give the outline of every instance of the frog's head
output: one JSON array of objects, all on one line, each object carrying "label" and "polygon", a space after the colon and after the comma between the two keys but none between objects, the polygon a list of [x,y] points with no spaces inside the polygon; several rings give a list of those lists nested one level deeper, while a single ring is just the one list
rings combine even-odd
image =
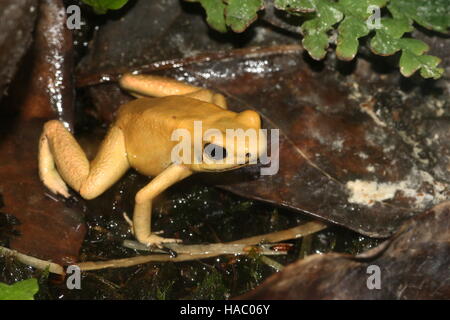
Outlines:
[{"label": "frog's head", "polygon": [[251,110],[247,110],[229,117],[220,118],[210,123],[206,123],[203,128],[203,141],[201,146],[201,150],[196,150],[194,145],[194,154],[202,160],[191,165],[191,169],[195,171],[223,171],[230,170],[250,164],[255,164],[260,156],[266,151],[267,145],[267,139],[265,133],[261,130],[261,119],[257,112]]}]

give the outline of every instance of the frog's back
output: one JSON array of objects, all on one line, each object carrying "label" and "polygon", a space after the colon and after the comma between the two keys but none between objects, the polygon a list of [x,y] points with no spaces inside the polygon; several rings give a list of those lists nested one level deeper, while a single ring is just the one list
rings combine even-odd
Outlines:
[{"label": "frog's back", "polygon": [[133,100],[120,107],[116,119],[117,126],[126,126],[131,120],[134,125],[135,121],[142,120],[153,122],[170,122],[179,123],[180,121],[201,120],[206,117],[210,117],[214,115],[217,117],[232,114],[233,112],[223,109],[213,104],[182,96],[170,96],[161,98],[141,98]]},{"label": "frog's back", "polygon": [[156,175],[170,165],[171,161],[171,152],[176,143],[170,139],[175,129],[182,128],[192,130],[194,120],[201,120],[205,122],[212,121],[221,117],[231,116],[235,113],[223,109],[213,104],[182,96],[169,96],[161,98],[140,98],[132,101],[122,106],[119,110],[116,118],[115,125],[123,130],[128,158],[131,166],[141,173],[152,176]]}]

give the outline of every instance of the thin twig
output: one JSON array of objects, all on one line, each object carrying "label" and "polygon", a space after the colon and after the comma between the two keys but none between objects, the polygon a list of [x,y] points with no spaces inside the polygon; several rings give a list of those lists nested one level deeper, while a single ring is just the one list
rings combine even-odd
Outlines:
[{"label": "thin twig", "polygon": [[302,239],[299,255],[299,259],[302,259],[306,257],[309,253],[311,248],[312,242],[312,235],[308,235],[302,238]]},{"label": "thin twig", "polygon": [[250,244],[254,244],[262,242],[267,242],[271,243],[276,242],[281,242],[287,240],[299,238],[308,235],[315,233],[324,229],[328,226],[325,223],[317,221],[313,221],[288,229],[284,230],[263,235],[260,235],[231,242],[230,243]]},{"label": "thin twig", "polygon": [[[98,270],[108,268],[122,268],[152,262],[166,262],[164,261],[180,262],[208,258],[221,255],[221,253],[209,253],[205,254],[180,254],[176,257],[172,257],[166,254],[159,254],[120,259],[116,259],[107,261],[91,262],[83,262],[78,264],[78,265],[82,271]],[[325,223],[314,221],[289,229],[268,234],[246,238],[236,241],[226,243],[229,244],[238,244],[255,245],[265,241],[266,242],[279,242],[297,238],[317,232],[327,227]]]},{"label": "thin twig", "polygon": [[[264,255],[281,255],[286,254],[286,250],[277,250],[272,248],[277,246],[277,244],[267,245],[266,244],[258,245],[219,243],[208,244],[188,245],[169,243],[164,246],[174,251],[178,254],[201,255],[205,255],[214,253],[221,254],[232,254],[237,255],[246,254],[252,251]],[[159,249],[150,247],[138,242],[130,240],[125,240],[122,246],[132,249],[142,251],[164,253],[164,251]],[[283,246],[286,244],[278,244],[279,246]]]},{"label": "thin twig", "polygon": [[33,267],[40,270],[45,270],[48,268],[49,272],[56,274],[63,275],[65,274],[64,269],[61,265],[47,261],[23,254],[13,250],[0,246],[0,256],[12,256],[18,261],[25,264]]},{"label": "thin twig", "polygon": [[[190,254],[180,254],[176,257],[171,257],[166,254],[160,254],[120,259],[116,259],[107,261],[91,262],[81,262],[78,265],[82,271],[96,270],[108,268],[122,268],[150,262],[163,262],[167,261],[178,262],[209,258],[229,253],[224,253],[214,252],[216,253]],[[241,244],[249,246],[258,244],[262,242],[279,242],[291,239],[299,238],[319,231],[324,229],[328,226],[322,222],[314,221],[289,229],[272,233],[243,239],[226,243],[229,244]],[[62,266],[52,262],[43,260],[17,252],[17,251],[0,246],[0,256],[5,256],[9,255],[14,257],[20,262],[40,270],[45,270],[48,268],[49,272],[61,275],[65,274],[64,269]]]},{"label": "thin twig", "polygon": [[262,256],[264,257],[261,257],[261,261],[272,268],[278,272],[282,270],[284,267],[283,265],[276,261],[266,256]]}]

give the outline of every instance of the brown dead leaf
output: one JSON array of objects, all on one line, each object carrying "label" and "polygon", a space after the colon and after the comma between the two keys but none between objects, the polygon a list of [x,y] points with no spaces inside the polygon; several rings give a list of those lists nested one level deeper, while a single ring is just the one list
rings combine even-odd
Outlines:
[{"label": "brown dead leaf", "polygon": [[[334,253],[322,255],[313,255],[288,266],[279,273],[272,276],[257,288],[242,296],[238,299],[450,299],[450,202],[445,202],[425,213],[417,216],[403,224],[392,238],[379,246],[359,256],[353,256]],[[379,288],[373,288],[377,283],[374,277],[376,272],[380,277]]]}]

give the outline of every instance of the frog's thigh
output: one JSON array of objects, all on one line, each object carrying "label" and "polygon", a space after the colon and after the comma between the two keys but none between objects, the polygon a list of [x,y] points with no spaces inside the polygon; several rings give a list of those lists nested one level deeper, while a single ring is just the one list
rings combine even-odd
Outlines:
[{"label": "frog's thigh", "polygon": [[134,235],[138,241],[147,245],[158,244],[165,242],[174,242],[177,240],[171,239],[165,239],[151,233],[151,217],[152,203],[153,199],[166,189],[177,182],[191,175],[192,173],[189,169],[181,165],[173,164],[156,177],[136,194],[135,201],[135,205],[133,217],[133,221]]},{"label": "frog's thigh", "polygon": [[173,95],[182,95],[191,97],[203,101],[213,103],[225,109],[226,109],[226,101],[223,95],[214,92],[209,90],[194,86],[172,79],[158,76],[148,75],[140,75],[124,74],[120,80],[120,86],[124,89],[139,97],[146,96],[161,97]]},{"label": "frog's thigh", "polygon": [[123,133],[121,129],[117,127],[111,127],[101,145],[95,159],[91,162],[89,174],[80,189],[80,194],[86,199],[91,199],[96,197],[101,194],[121,178],[130,167],[127,156],[125,141]]},{"label": "frog's thigh", "polygon": [[172,79],[158,76],[148,75],[140,75],[124,74],[119,81],[120,86],[124,89],[131,92],[147,96],[160,97],[175,95],[182,95],[198,91],[200,88],[186,84],[182,82]]},{"label": "frog's thigh", "polygon": [[48,188],[54,192],[69,196],[65,182],[87,199],[92,199],[99,195],[120,178],[129,167],[128,161],[126,155],[125,144],[122,131],[116,127],[111,128],[101,146],[95,159],[90,164],[85,154],[73,136],[63,125],[60,121],[54,120],[47,122],[44,126],[44,130],[40,140],[39,153],[39,171],[41,179]]}]

